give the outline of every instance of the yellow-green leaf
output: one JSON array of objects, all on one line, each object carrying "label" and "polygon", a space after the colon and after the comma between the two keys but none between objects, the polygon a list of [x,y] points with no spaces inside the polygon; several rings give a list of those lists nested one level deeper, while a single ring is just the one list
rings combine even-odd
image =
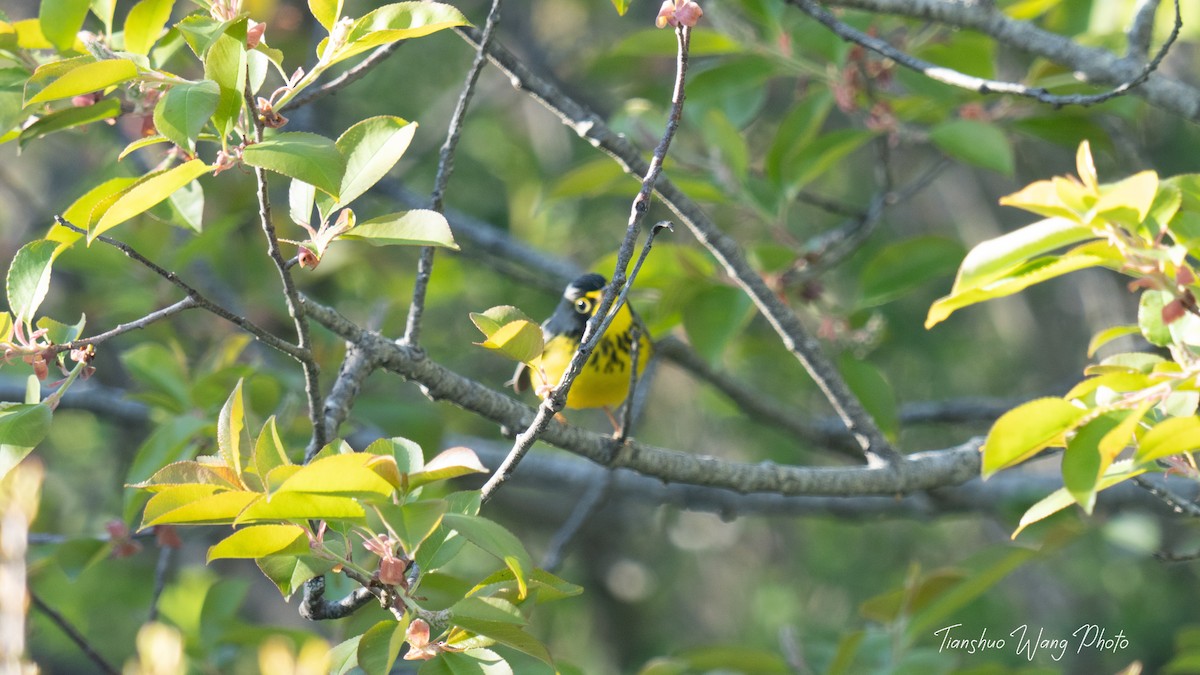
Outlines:
[{"label": "yellow-green leaf", "polygon": [[301,555],[310,551],[306,531],[298,525],[282,524],[248,526],[237,531],[212,547],[208,551],[206,562],[224,558],[260,558],[272,555]]},{"label": "yellow-green leaf", "polygon": [[1097,215],[1109,214],[1121,210],[1130,210],[1134,215],[1136,224],[1146,219],[1157,193],[1159,179],[1155,172],[1147,170],[1138,173],[1114,184],[1102,186],[1100,190],[1100,197],[1094,207]]},{"label": "yellow-green leaf", "polygon": [[1136,325],[1120,325],[1105,329],[1095,334],[1089,342],[1088,347],[1087,354],[1089,358],[1093,356],[1102,347],[1112,341],[1121,337],[1138,333],[1140,328]]},{"label": "yellow-green leaf", "polygon": [[263,497],[257,492],[223,490],[216,485],[188,484],[173,487],[157,493],[146,503],[141,529],[160,524],[228,524],[233,522],[237,515],[253,502]]},{"label": "yellow-green leaf", "polygon": [[[1060,511],[1075,503],[1074,497],[1064,488],[1060,488],[1030,507],[1021,518],[1018,528],[1012,533],[1011,538],[1015,539],[1023,529]],[[1096,493],[1145,472],[1145,468],[1135,468],[1132,460],[1124,460],[1118,462],[1114,462],[1096,486]]]},{"label": "yellow-green leaf", "polygon": [[235,525],[243,523],[267,521],[311,519],[318,520],[361,520],[365,515],[364,508],[352,497],[316,494],[301,492],[279,491],[264,499],[253,502],[238,515],[234,522]]},{"label": "yellow-green leaf", "polygon": [[357,453],[335,455],[319,459],[303,467],[288,478],[277,489],[276,493],[289,491],[348,496],[359,495],[390,496],[398,486],[383,477],[370,465],[390,462],[394,466],[394,458]]},{"label": "yellow-green leaf", "polygon": [[198,158],[164,171],[148,174],[118,197],[93,226],[89,228],[89,243],[102,233],[146,211],[169,197],[173,193],[199,177],[211,171],[211,167]]},{"label": "yellow-green leaf", "polygon": [[484,342],[478,344],[486,348],[495,350],[519,362],[526,363],[540,355],[544,348],[542,331],[540,326],[530,321],[518,320],[504,325],[488,336]]},{"label": "yellow-green leaf", "polygon": [[399,245],[437,246],[458,250],[459,248],[453,237],[448,223],[443,215],[435,211],[422,209],[390,214],[371,219],[359,224],[338,238],[341,239],[363,241],[376,246]]},{"label": "yellow-green leaf", "polygon": [[335,23],[341,16],[343,0],[308,0],[308,6],[311,13],[324,28],[328,31],[332,31]]},{"label": "yellow-green leaf", "polygon": [[170,17],[175,0],[141,0],[129,10],[124,26],[125,50],[132,53],[146,55],[158,40]]},{"label": "yellow-green leaf", "polygon": [[1022,462],[1050,445],[1063,445],[1063,434],[1071,429],[1087,414],[1086,410],[1059,398],[1046,397],[1027,402],[1007,412],[997,420],[990,431],[982,449],[983,455],[982,476],[986,478],[1000,470]]},{"label": "yellow-green leaf", "polygon": [[1200,416],[1168,418],[1157,424],[1143,436],[1133,458],[1141,465],[1163,458],[1194,451],[1200,447]]},{"label": "yellow-green leaf", "polygon": [[132,61],[125,59],[106,59],[83,64],[73,68],[51,82],[24,103],[27,105],[88,94],[132,79],[138,76],[138,68]]},{"label": "yellow-green leaf", "polygon": [[240,478],[246,467],[243,456],[248,451],[243,447],[245,422],[242,391],[243,380],[239,379],[232,392],[221,409],[218,420],[217,433],[217,439],[221,457],[229,468]]}]

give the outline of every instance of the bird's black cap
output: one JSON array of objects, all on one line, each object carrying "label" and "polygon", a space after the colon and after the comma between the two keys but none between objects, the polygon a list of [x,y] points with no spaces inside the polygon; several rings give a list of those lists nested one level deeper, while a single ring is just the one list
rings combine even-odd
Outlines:
[{"label": "bird's black cap", "polygon": [[603,289],[607,282],[605,277],[599,274],[593,273],[589,273],[579,277],[570,283],[564,293],[564,297],[579,297],[587,293]]}]

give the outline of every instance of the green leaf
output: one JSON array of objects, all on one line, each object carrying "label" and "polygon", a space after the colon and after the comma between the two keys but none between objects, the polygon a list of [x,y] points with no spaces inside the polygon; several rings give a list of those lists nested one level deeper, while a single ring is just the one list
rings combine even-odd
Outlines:
[{"label": "green leaf", "polygon": [[1047,397],[1027,402],[1007,412],[996,421],[989,433],[982,450],[983,454],[982,476],[986,478],[1000,470],[1022,462],[1049,446],[1064,444],[1063,435],[1075,426],[1087,414],[1087,410],[1076,406],[1060,398]]},{"label": "green leaf", "polygon": [[881,305],[903,296],[926,282],[948,275],[954,271],[963,254],[963,247],[957,242],[940,236],[922,236],[891,244],[879,251],[864,266],[860,279],[862,298],[858,306],[864,308]]},{"label": "green leaf", "polygon": [[1163,320],[1163,307],[1174,299],[1173,295],[1165,291],[1147,290],[1140,296],[1138,312],[1138,326],[1145,339],[1156,346],[1166,346],[1171,344],[1172,338],[1168,327]]},{"label": "green leaf", "polygon": [[[327,62],[333,64],[383,45],[402,40],[419,38],[446,29],[470,24],[458,9],[445,4],[432,2],[400,2],[382,6],[365,15],[354,23],[347,37],[346,44],[328,57]],[[328,43],[324,40],[318,48],[318,55],[322,54]]]},{"label": "green leaf", "polygon": [[120,100],[110,98],[88,106],[67,108],[53,112],[42,117],[21,131],[18,136],[18,143],[22,148],[28,143],[55,132],[115,118],[122,113]]},{"label": "green leaf", "polygon": [[40,10],[38,16],[42,34],[61,52],[69,51],[74,46],[79,32],[86,17],[90,4],[89,0],[41,0]]},{"label": "green leaf", "polygon": [[865,361],[854,358],[850,353],[845,353],[838,358],[838,367],[852,391],[860,400],[866,410],[876,421],[881,429],[889,439],[895,441],[899,433],[899,417],[898,408],[893,388],[878,368]]},{"label": "green leaf", "polygon": [[1099,445],[1105,436],[1120,425],[1120,416],[1108,414],[1096,418],[1079,428],[1067,442],[1062,461],[1062,473],[1064,486],[1074,499],[1090,515],[1095,501],[1097,483],[1104,470]]},{"label": "green leaf", "polygon": [[180,84],[171,87],[155,106],[154,113],[154,123],[157,130],[174,144],[189,150],[194,150],[196,139],[205,125],[213,117],[221,98],[220,86],[215,82],[208,79],[196,83]]},{"label": "green leaf", "polygon": [[613,5],[617,12],[619,16],[624,16],[630,4],[631,0],[611,0]]},{"label": "green leaf", "polygon": [[982,568],[970,574],[951,590],[944,593],[923,610],[917,613],[906,626],[905,634],[908,640],[916,640],[920,636],[926,635],[949,616],[954,616],[959,610],[994,586],[1005,577],[1038,554],[1037,550],[1020,548],[992,552],[984,558],[985,562]]},{"label": "green leaf", "polygon": [[1142,438],[1133,458],[1140,466],[1158,459],[1191,452],[1200,448],[1200,417],[1189,416],[1168,418],[1151,428]]},{"label": "green leaf", "polygon": [[448,504],[443,500],[422,500],[401,505],[385,504],[376,505],[384,519],[400,540],[406,555],[410,557],[419,549],[421,543],[436,530],[448,508]]},{"label": "green leaf", "polygon": [[423,662],[418,671],[418,675],[512,675],[515,671],[507,661],[496,653],[484,648],[472,647],[460,652],[447,652],[440,654],[437,658]]},{"label": "green leaf", "polygon": [[325,559],[309,555],[273,555],[256,559],[256,563],[265,576],[272,581],[286,600],[309,579],[329,572],[338,565],[338,561]]},{"label": "green leaf", "polygon": [[939,124],[930,131],[930,139],[935,145],[948,154],[965,162],[1010,176],[1014,173],[1014,154],[1010,140],[996,125],[976,120],[956,119]]},{"label": "green leaf", "polygon": [[353,125],[336,140],[336,146],[345,159],[345,170],[342,176],[337,200],[325,205],[320,211],[326,215],[349,204],[373,186],[391,170],[404,154],[410,144],[418,125],[395,116],[380,116],[366,119]]},{"label": "green leaf", "polygon": [[141,384],[151,390],[151,397],[141,396],[153,405],[164,408],[173,413],[180,413],[191,407],[192,403],[188,388],[188,376],[181,355],[162,344],[151,342],[144,342],[120,354],[120,358],[125,368]]},{"label": "green leaf", "polygon": [[[1075,499],[1066,488],[1060,488],[1030,507],[1022,517],[1018,527],[1011,536],[1014,540],[1021,531],[1030,525],[1046,518],[1076,503]],[[1134,468],[1132,460],[1124,460],[1113,463],[1097,485],[1096,492],[1100,491],[1146,472],[1146,468]]]},{"label": "green leaf", "polygon": [[391,670],[406,640],[406,631],[408,627],[408,621],[384,620],[369,628],[362,636],[357,649],[358,665],[369,675],[387,675]]},{"label": "green leaf", "polygon": [[[363,636],[360,634],[342,642],[331,649],[329,653],[330,675],[346,675],[358,666],[357,657],[357,650]],[[319,2],[320,0],[309,0]]]},{"label": "green leaf", "polygon": [[1138,333],[1140,329],[1138,325],[1120,325],[1105,329],[1095,334],[1090,341],[1088,346],[1087,355],[1090,359],[1102,347],[1110,342],[1121,337]]},{"label": "green leaf", "polygon": [[332,31],[335,24],[340,17],[342,12],[343,0],[308,0],[308,6],[311,13],[324,28],[328,31]]},{"label": "green leaf", "polygon": [[606,157],[582,164],[566,172],[551,183],[548,195],[553,199],[568,199],[580,197],[593,197],[609,193],[614,186],[625,184],[630,179],[618,164]]},{"label": "green leaf", "polygon": [[[675,57],[678,47],[674,31],[649,28],[630,33],[614,46],[608,53],[612,56],[664,56]],[[695,57],[734,54],[746,51],[746,47],[727,34],[721,31],[693,31],[689,45],[689,55]],[[628,7],[628,0],[613,0],[615,4],[622,1]]]},{"label": "green leaf", "polygon": [[397,470],[401,475],[420,471],[424,464],[423,452],[419,444],[406,438],[398,437],[378,439],[362,451],[369,454],[386,455],[391,454],[396,462]]},{"label": "green leaf", "polygon": [[89,231],[88,239],[89,243],[102,233],[148,210],[166,199],[173,193],[197,178],[211,171],[212,167],[197,158],[169,169],[148,174],[117,198]]},{"label": "green leaf", "polygon": [[94,538],[77,538],[68,540],[57,546],[53,558],[66,576],[73,582],[86,570],[109,555],[112,548],[110,542],[105,541]]},{"label": "green leaf", "polygon": [[306,531],[298,525],[284,524],[250,526],[240,529],[208,549],[206,563],[217,559],[242,558],[262,558],[267,556],[285,554],[297,555],[310,552]]},{"label": "green leaf", "polygon": [[125,59],[106,59],[83,64],[68,71],[48,84],[24,103],[29,105],[87,94],[136,78],[138,74],[138,68],[132,61]]},{"label": "green leaf", "polygon": [[345,160],[333,141],[320,135],[306,132],[285,132],[246,147],[243,153],[243,159],[249,165],[269,170],[310,184],[334,197],[338,196],[342,177],[346,169]]},{"label": "green leaf", "polygon": [[495,522],[478,517],[457,513],[447,513],[443,518],[443,524],[455,531],[484,551],[502,560],[509,569],[513,571],[516,581],[521,587],[520,597],[526,596],[527,571],[534,569],[532,562],[522,543],[510,532]]},{"label": "green leaf", "polygon": [[408,486],[410,490],[428,483],[445,480],[473,473],[485,473],[489,471],[480,461],[477,455],[469,448],[460,446],[444,450],[428,462],[423,469],[408,475]]},{"label": "green leaf", "polygon": [[833,106],[833,96],[824,90],[807,96],[801,101],[793,105],[779,127],[764,160],[764,167],[767,177],[776,182],[782,181],[784,167],[792,165],[819,132]]},{"label": "green leaf", "polygon": [[[349,496],[390,496],[398,486],[399,477],[393,457],[355,453],[334,455],[318,459],[301,468],[284,481],[274,493],[291,491],[318,494]],[[394,476],[395,480],[384,478]]]},{"label": "green leaf", "polygon": [[202,232],[205,197],[203,187],[199,181],[193,181],[186,184],[171,194],[168,199],[168,204],[173,215],[175,223],[189,228],[198,233]]},{"label": "green leaf", "polygon": [[172,487],[154,494],[146,504],[140,529],[160,524],[229,524],[243,510],[253,502],[262,498],[261,493],[223,490],[214,485],[190,484]]},{"label": "green leaf", "polygon": [[242,392],[243,380],[239,379],[233,390],[220,411],[217,427],[217,440],[221,458],[240,480],[243,472],[247,467],[247,461],[250,450],[246,447],[244,406]]},{"label": "green leaf", "polygon": [[[247,59],[245,47],[245,24],[244,19],[239,25],[231,26],[223,33],[216,36],[208,47],[204,57],[204,78],[217,83],[220,89],[220,100],[212,117],[219,136],[224,137],[230,132],[244,105],[244,91],[247,73]],[[240,37],[229,34],[240,26]],[[186,24],[182,22],[178,25],[184,30]]]},{"label": "green leaf", "polygon": [[124,26],[125,50],[137,54],[146,55],[158,40],[171,15],[175,0],[141,0],[129,10]]},{"label": "green leaf", "polygon": [[859,148],[872,138],[872,133],[855,129],[843,129],[822,134],[806,145],[803,151],[780,166],[780,180],[792,191],[797,190],[830,171],[836,164]]},{"label": "green leaf", "polygon": [[722,285],[711,285],[697,292],[688,302],[683,310],[683,324],[690,343],[699,355],[712,364],[717,362],[732,338],[741,332],[753,314],[753,306],[749,296],[734,287]]},{"label": "green leaf", "polygon": [[451,622],[456,623],[458,619],[463,618],[494,622],[505,623],[521,626],[527,625],[527,621],[515,604],[501,598],[476,596],[463,598],[450,607],[451,617]]},{"label": "green leaf", "polygon": [[15,404],[0,408],[0,444],[32,448],[42,441],[48,433],[52,416],[52,410],[48,405],[41,403],[34,404]]},{"label": "green leaf", "polygon": [[[137,450],[125,479],[126,484],[134,484],[146,481],[160,468],[175,461],[180,461],[194,454],[195,439],[199,431],[207,426],[207,422],[188,416],[176,416],[167,420],[156,428]],[[123,519],[128,522],[132,522],[149,496],[145,491],[126,490],[124,496]]]},{"label": "green leaf", "polygon": [[456,250],[460,249],[453,237],[448,223],[443,215],[435,211],[422,209],[383,215],[361,223],[337,238],[346,240],[363,241],[376,246],[401,245],[438,246]]},{"label": "green leaf", "polygon": [[463,616],[452,619],[454,624],[470,632],[492,639],[499,643],[530,655],[548,664],[552,664],[552,660],[544,645],[519,626],[506,622],[481,620],[473,617]]},{"label": "green leaf", "polygon": [[295,224],[303,226],[312,224],[312,214],[316,196],[316,188],[310,184],[297,180],[291,180],[289,187],[289,215]]},{"label": "green leaf", "polygon": [[6,278],[6,287],[9,306],[17,323],[30,324],[49,290],[49,286],[53,262],[58,246],[57,242],[46,240],[34,240],[22,246],[11,261]]}]

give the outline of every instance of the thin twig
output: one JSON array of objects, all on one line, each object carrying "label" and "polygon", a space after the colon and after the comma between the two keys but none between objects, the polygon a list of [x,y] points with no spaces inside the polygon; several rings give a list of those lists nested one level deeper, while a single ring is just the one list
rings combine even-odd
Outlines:
[{"label": "thin twig", "polygon": [[[892,448],[875,422],[849,388],[833,363],[823,353],[819,341],[809,333],[798,317],[749,264],[739,245],[715,225],[703,210],[665,176],[656,183],[656,191],[664,203],[676,214],[751,299],[779,336],[784,345],[803,366],[849,429],[870,464],[880,465],[898,461],[901,456]],[[525,92],[560,117],[561,121],[590,143],[608,153],[630,174],[644,174],[649,168],[640,151],[623,136],[616,133],[596,114],[563,93],[560,88],[533,73],[508,51],[495,44],[488,50],[490,59],[509,79],[513,86]],[[477,44],[478,31],[462,28],[456,31],[472,44]]]},{"label": "thin twig", "polygon": [[617,442],[622,443],[630,436],[634,421],[634,402],[636,397],[639,378],[639,363],[642,333],[642,328],[639,322],[634,321],[630,333],[631,338],[630,357],[631,361],[628,393],[623,408],[621,426],[616,435]]},{"label": "thin twig", "polygon": [[[440,149],[438,166],[430,201],[431,209],[439,213],[444,212],[444,194],[454,167],[454,156],[461,134],[467,108],[474,94],[479,76],[486,61],[486,51],[492,39],[500,18],[501,0],[492,0],[492,2],[474,59],[469,69],[450,121],[446,137]],[[428,285],[432,274],[435,250],[431,245],[421,249],[410,308],[407,316],[404,340],[415,347],[419,344],[421,321],[424,310]]]},{"label": "thin twig", "polygon": [[121,324],[110,330],[88,338],[79,339],[52,346],[55,352],[70,351],[88,345],[98,345],[112,338],[131,331],[143,329],[156,322],[167,318],[188,309],[200,307],[195,298],[188,296],[172,305],[146,315],[136,320]]},{"label": "thin twig", "polygon": [[1158,485],[1152,483],[1140,475],[1131,479],[1137,486],[1147,491],[1159,499],[1176,513],[1196,518],[1200,516],[1200,505],[1177,494],[1164,484]]},{"label": "thin twig", "polygon": [[30,588],[28,592],[32,605],[51,620],[92,662],[100,671],[112,675],[119,675],[120,671],[106,660],[78,630],[61,614],[49,606]]},{"label": "thin twig", "polygon": [[151,622],[156,621],[159,613],[159,601],[166,586],[168,573],[175,548],[171,546],[160,543],[158,557],[155,568],[154,585],[147,620]]},{"label": "thin twig", "polygon": [[606,470],[603,476],[589,483],[583,495],[575,505],[569,516],[551,538],[539,567],[553,573],[561,566],[567,549],[581,529],[603,504],[613,482],[614,474],[613,470]]},{"label": "thin twig", "polygon": [[1072,105],[1087,106],[1095,105],[1122,95],[1146,81],[1166,56],[1179,34],[1182,24],[1179,0],[1175,0],[1175,23],[1172,31],[1154,58],[1145,65],[1136,76],[1103,93],[1087,95],[1056,95],[1041,87],[1032,87],[1018,83],[976,77],[920,59],[898,49],[881,39],[858,30],[843,22],[814,0],[787,0],[842,39],[862,46],[938,82],[983,94],[1001,93],[1030,98],[1049,105],[1060,106]]},{"label": "thin twig", "polygon": [[[1125,58],[1103,48],[1083,45],[1066,36],[1049,31],[1032,22],[1010,18],[993,2],[947,2],[940,0],[830,0],[829,5],[860,10],[877,14],[890,14],[977,32],[990,37],[1000,43],[1064,66],[1069,71],[1079,73],[1084,81],[1120,85],[1130,82],[1144,71],[1142,60]],[[1193,121],[1200,120],[1200,89],[1155,71],[1130,93],[1160,108]],[[1181,25],[1179,6],[1176,2],[1176,26]]]},{"label": "thin twig", "polygon": [[[265,345],[297,359],[302,359],[306,355],[303,350],[271,333],[209,299],[198,290],[185,282],[176,274],[163,268],[139,253],[127,244],[104,235],[99,235],[96,240],[116,248],[128,257],[141,264],[182,290],[195,302],[198,307],[224,319],[248,332]],[[86,235],[87,231],[74,225],[60,216],[55,216],[55,222],[75,232]]]},{"label": "thin twig", "polygon": [[317,100],[336,93],[342,89],[366,75],[369,71],[382,62],[407,41],[401,40],[379,47],[361,62],[352,67],[324,85],[308,93],[293,99],[276,112],[282,113],[311,104]]},{"label": "thin twig", "polygon": [[[319,368],[312,354],[309,328],[294,280],[287,266],[287,261],[283,258],[271,214],[271,208],[266,170],[257,166],[252,168],[256,179],[259,208],[259,221],[267,242],[267,252],[278,271],[288,312],[293,321],[297,337],[298,354],[295,358],[300,364],[304,374],[306,395],[310,419],[313,429],[309,447],[322,447],[327,443],[319,383]],[[247,116],[251,119],[256,143],[263,141],[264,125],[253,97],[249,82],[247,82],[244,97]]]}]

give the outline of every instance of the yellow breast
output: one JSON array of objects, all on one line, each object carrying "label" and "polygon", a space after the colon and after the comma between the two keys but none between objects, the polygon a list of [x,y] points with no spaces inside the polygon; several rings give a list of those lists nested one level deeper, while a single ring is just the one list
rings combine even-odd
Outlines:
[{"label": "yellow breast", "polygon": [[[566,403],[567,408],[617,407],[627,398],[630,388],[633,322],[631,313],[626,306],[622,306],[571,388]],[[560,335],[550,339],[546,344],[542,355],[531,362],[531,382],[536,392],[558,384],[578,345],[574,339]],[[638,356],[638,374],[642,374],[653,347],[643,333],[639,339]]]}]

